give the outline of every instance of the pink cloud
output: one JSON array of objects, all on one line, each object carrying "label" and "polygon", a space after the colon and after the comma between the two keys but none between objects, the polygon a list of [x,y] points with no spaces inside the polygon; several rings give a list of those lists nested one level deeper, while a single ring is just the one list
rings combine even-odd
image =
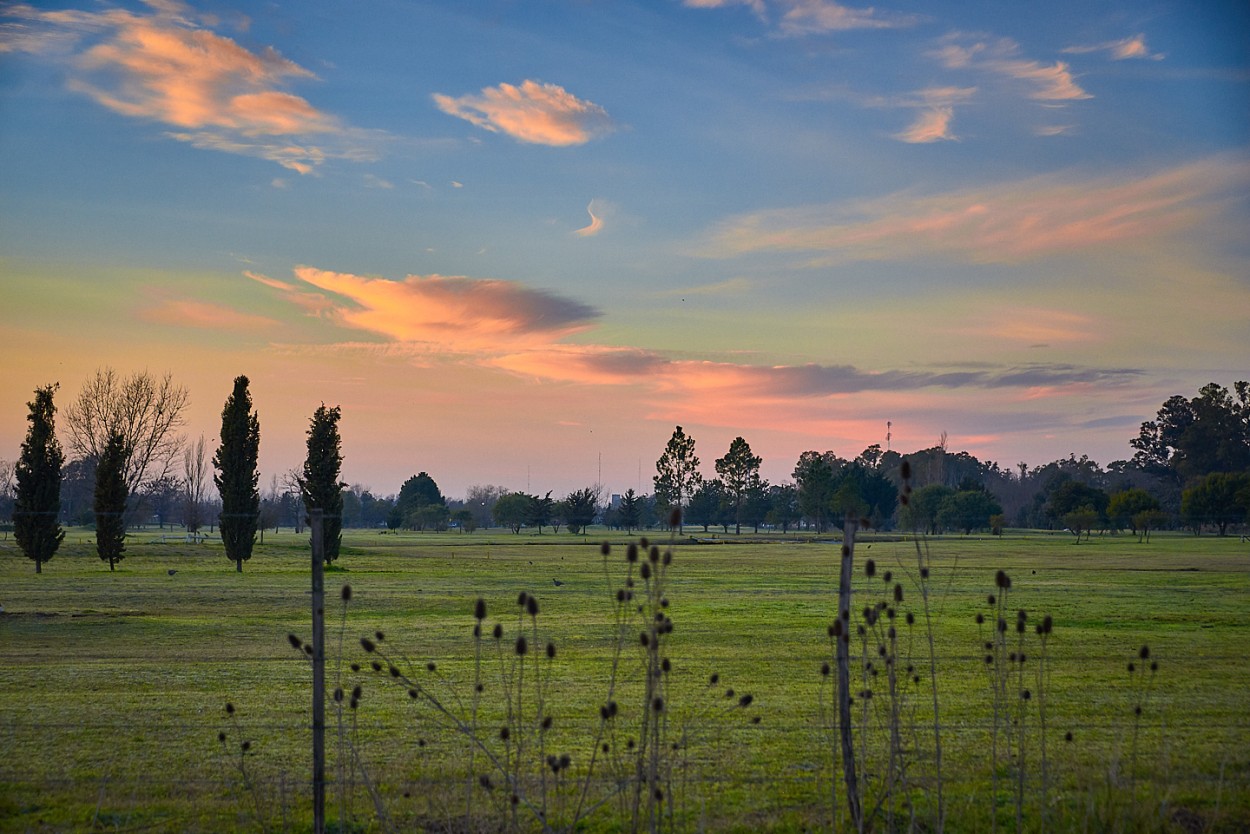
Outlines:
[{"label": "pink cloud", "polygon": [[1021,57],[1019,44],[1008,38],[968,41],[968,37],[956,35],[948,38],[943,46],[931,54],[947,69],[972,69],[1025,82],[1032,88],[1029,98],[1051,102],[1061,102],[1092,98],[1089,94],[1078,85],[1065,62],[1046,64]]},{"label": "pink cloud", "polygon": [[522,142],[555,146],[567,146],[583,144],[612,130],[613,125],[606,111],[598,105],[579,99],[560,86],[527,80],[518,87],[507,83],[483,89],[480,95],[467,95],[455,98],[442,94],[434,94],[433,99],[440,110],[490,131],[503,133]]},{"label": "pink cloud", "polygon": [[928,196],[900,194],[862,203],[803,207],[743,215],[724,221],[695,251],[705,257],[730,257],[756,252],[806,252],[824,255],[816,264],[853,260],[904,260],[937,256],[982,263],[1015,262],[1093,247],[1120,247],[1144,240],[1156,240],[1178,230],[1218,218],[1222,201],[1250,184],[1250,163],[1234,158],[1212,158],[1143,177],[1129,175],[1100,177],[1050,176]]},{"label": "pink cloud", "polygon": [[1113,60],[1145,59],[1154,60],[1161,60],[1166,56],[1151,51],[1146,44],[1144,34],[1139,34],[1119,40],[1094,44],[1073,46],[1063,49],[1063,53],[1080,54],[1098,52],[1107,52]]},{"label": "pink cloud", "polygon": [[787,34],[804,34],[861,29],[880,29],[912,26],[917,20],[915,16],[891,15],[882,14],[873,8],[858,8],[850,7],[828,0],[788,0],[789,7],[782,17],[780,24],[781,31]]},{"label": "pink cloud", "polygon": [[944,140],[952,140],[956,138],[949,128],[954,115],[953,107],[936,107],[921,112],[911,126],[894,137],[908,143],[929,143]]},{"label": "pink cloud", "polygon": [[256,331],[267,330],[279,326],[279,322],[271,318],[242,312],[222,305],[190,299],[169,299],[143,309],[139,314],[142,319],[149,322],[177,326],[217,330],[242,331]]}]

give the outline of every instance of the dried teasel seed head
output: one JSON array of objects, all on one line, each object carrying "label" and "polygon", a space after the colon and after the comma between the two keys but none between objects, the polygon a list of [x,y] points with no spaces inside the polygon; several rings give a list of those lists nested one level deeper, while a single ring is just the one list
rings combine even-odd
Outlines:
[{"label": "dried teasel seed head", "polygon": [[376,646],[373,641],[366,637],[361,637],[360,643],[363,649],[368,653],[372,653],[376,650]]},{"label": "dried teasel seed head", "polygon": [[227,739],[227,735],[224,731],[218,732],[218,742],[224,743]]},{"label": "dried teasel seed head", "polygon": [[473,636],[476,640],[481,638],[481,627],[480,623],[475,623],[473,630]]},{"label": "dried teasel seed head", "polygon": [[671,565],[673,558],[673,554],[671,550],[665,550],[663,556],[662,563],[665,567]]},{"label": "dried teasel seed head", "polygon": [[417,699],[419,696],[419,691],[414,688],[408,688],[407,692],[410,699]]},{"label": "dried teasel seed head", "polygon": [[488,774],[481,774],[478,779],[480,787],[489,791],[494,789],[493,783]]},{"label": "dried teasel seed head", "polygon": [[841,548],[841,556],[846,557],[850,555],[851,551],[848,545],[843,544]]},{"label": "dried teasel seed head", "polygon": [[1148,645],[1143,645],[1139,651],[1139,655],[1140,659],[1144,660],[1149,659],[1150,655],[1150,650]]},{"label": "dried teasel seed head", "polygon": [[876,565],[873,559],[870,558],[866,560],[864,567],[865,575],[870,578],[874,577],[876,572]]},{"label": "dried teasel seed head", "polygon": [[336,703],[342,703],[344,696],[344,690],[340,687],[336,687],[333,694],[333,698]]},{"label": "dried teasel seed head", "polygon": [[649,579],[651,575],[651,567],[649,563],[643,562],[640,568],[640,576],[645,580]]},{"label": "dried teasel seed head", "polygon": [[1009,579],[1006,573],[1001,569],[996,572],[995,580],[996,588],[1005,589],[1009,587]]},{"label": "dried teasel seed head", "polygon": [[638,545],[632,542],[627,546],[626,558],[628,562],[633,563],[638,561]]},{"label": "dried teasel seed head", "polygon": [[920,575],[921,579],[928,579],[930,572],[928,567],[921,567],[920,570]]},{"label": "dried teasel seed head", "polygon": [[485,619],[487,615],[487,608],[485,600],[480,597],[475,601],[474,616],[479,622]]},{"label": "dried teasel seed head", "polygon": [[661,668],[664,673],[671,673],[671,663],[669,658],[666,657],[662,659]]},{"label": "dried teasel seed head", "polygon": [[518,656],[524,656],[528,650],[528,643],[524,635],[519,635],[515,645],[515,651]]},{"label": "dried teasel seed head", "polygon": [[987,602],[990,606],[994,606],[997,602],[996,595],[990,594],[987,598]]},{"label": "dried teasel seed head", "polygon": [[291,646],[298,651],[302,651],[303,644],[301,639],[291,632],[288,636],[288,640]]},{"label": "dried teasel seed head", "polygon": [[895,583],[893,591],[894,601],[897,603],[901,603],[904,597],[902,585],[899,583]]},{"label": "dried teasel seed head", "polygon": [[401,674],[400,670],[393,665],[389,667],[389,674],[394,678],[399,678]]},{"label": "dried teasel seed head", "polygon": [[1157,661],[1152,661],[1150,665],[1150,670],[1152,673],[1158,671],[1158,665]]},{"label": "dried teasel seed head", "polygon": [[648,552],[648,557],[651,563],[658,563],[660,559],[660,551],[658,545],[653,545]]},{"label": "dried teasel seed head", "polygon": [[1127,665],[1127,671],[1131,674],[1136,671],[1136,664],[1133,662],[1129,662]]},{"label": "dried teasel seed head", "polygon": [[905,507],[909,506],[910,498],[908,494],[904,493],[899,496],[899,501],[901,505]]},{"label": "dried teasel seed head", "polygon": [[911,466],[909,460],[903,460],[900,465],[900,474],[902,479],[905,480],[910,479],[911,475]]},{"label": "dried teasel seed head", "polygon": [[1048,634],[1052,633],[1053,627],[1053,618],[1050,614],[1044,616],[1042,624],[1043,632],[1044,634]]},{"label": "dried teasel seed head", "polygon": [[682,512],[680,507],[676,507],[671,512],[668,519],[668,527],[673,528],[680,527],[682,522]]},{"label": "dried teasel seed head", "polygon": [[743,695],[739,698],[738,705],[739,707],[744,708],[749,707],[753,701],[753,695],[749,693]]},{"label": "dried teasel seed head", "polygon": [[652,702],[652,709],[657,712],[663,711],[664,707],[664,701],[662,697],[656,696]]},{"label": "dried teasel seed head", "polygon": [[831,672],[831,668],[829,662],[823,662],[821,668],[821,673],[822,677],[828,677]]},{"label": "dried teasel seed head", "polygon": [[357,673],[362,669],[358,663],[352,663],[349,668],[350,668],[352,672]]},{"label": "dried teasel seed head", "polygon": [[353,688],[352,695],[352,699],[358,700],[361,698],[363,693],[362,686],[358,684]]},{"label": "dried teasel seed head", "polygon": [[609,542],[605,540],[601,543],[600,547],[600,551],[601,555],[606,556],[610,555],[611,551],[611,546]]},{"label": "dried teasel seed head", "polygon": [[347,602],[351,600],[352,596],[352,587],[348,584],[342,585],[341,594],[341,598],[343,602]]},{"label": "dried teasel seed head", "polygon": [[375,630],[375,638],[379,643],[384,642],[385,636],[383,632],[379,630]]},{"label": "dried teasel seed head", "polygon": [[437,664],[432,661],[426,663],[426,667],[427,671],[432,673],[437,670]]},{"label": "dried teasel seed head", "polygon": [[549,659],[553,659],[556,655],[556,648],[554,642],[548,642],[546,645],[546,654]]},{"label": "dried teasel seed head", "polygon": [[500,640],[503,635],[503,630],[502,625],[497,623],[494,627],[493,632],[493,636],[495,640]]},{"label": "dried teasel seed head", "polygon": [[539,612],[539,607],[536,598],[532,595],[527,598],[526,605],[526,611],[531,617],[535,617]]},{"label": "dried teasel seed head", "polygon": [[709,678],[709,686],[714,686],[719,683],[720,677],[718,673],[712,673]]},{"label": "dried teasel seed head", "polygon": [[1069,731],[1065,733],[1065,742],[1072,742],[1074,738],[1073,733]]},{"label": "dried teasel seed head", "polygon": [[230,702],[225,703],[225,710],[228,715],[233,715],[235,711],[235,706]]},{"label": "dried teasel seed head", "polygon": [[915,624],[915,618],[914,613],[909,611],[906,616],[906,621],[909,626]]},{"label": "dried teasel seed head", "polygon": [[505,725],[500,728],[499,733],[499,739],[506,741],[510,738],[510,730],[509,726]]},{"label": "dried teasel seed head", "polygon": [[310,643],[303,646],[304,653],[309,656],[313,656],[313,648]]},{"label": "dried teasel seed head", "polygon": [[887,584],[891,582],[893,578],[892,570],[886,570],[882,576],[883,582]]},{"label": "dried teasel seed head", "polygon": [[246,740],[241,743],[240,747],[243,752],[249,752],[251,745],[251,741]]}]

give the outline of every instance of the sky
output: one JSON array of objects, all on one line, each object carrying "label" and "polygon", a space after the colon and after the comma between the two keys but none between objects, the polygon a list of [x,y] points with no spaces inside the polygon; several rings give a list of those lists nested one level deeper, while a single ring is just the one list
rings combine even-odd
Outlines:
[{"label": "sky", "polygon": [[170,374],[191,391],[185,433],[214,439],[234,376],[247,374],[261,424],[262,479],[301,464],[308,419],[321,403],[342,407],[343,479],[386,495],[423,470],[454,498],[476,483],[559,495],[588,485],[651,492],[656,460],[677,424],[693,437],[706,476],[737,435],[747,439],[771,482],[787,481],[800,452],[830,450],[851,459],[872,443],[906,452],[946,443],[1008,468],[1084,454],[1103,464],[1132,456],[1128,442],[1169,396],[1250,377],[1250,6],[1240,1],[887,2],[866,7],[823,0],[217,1],[0,3],[0,458],[17,458],[33,389],[57,381],[62,410],[97,368]]}]

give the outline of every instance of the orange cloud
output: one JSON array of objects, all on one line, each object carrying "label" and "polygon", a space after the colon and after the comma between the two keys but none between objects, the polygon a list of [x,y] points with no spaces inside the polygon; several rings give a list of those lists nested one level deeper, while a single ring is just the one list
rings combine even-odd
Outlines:
[{"label": "orange cloud", "polygon": [[401,342],[422,343],[442,350],[474,352],[499,350],[501,346],[544,345],[584,329],[599,314],[592,308],[543,291],[530,289],[514,282],[458,276],[410,276],[400,281],[333,272],[303,266],[295,268],[296,278],[345,301],[333,303],[333,316],[346,326],[364,330]]},{"label": "orange cloud", "polygon": [[[292,82],[316,78],[311,72],[268,48],[255,53],[203,26],[215,20],[204,16],[197,24],[189,7],[173,0],[149,1],[152,14],[144,15],[121,10],[98,12],[43,12],[28,6],[12,6],[5,14],[23,19],[21,26],[37,30],[42,38],[68,45],[88,37],[97,41],[78,53],[73,63],[77,73],[67,81],[69,88],[122,115],[162,123],[175,129],[165,135],[199,147],[261,157],[303,174],[311,172],[329,156],[348,158],[373,157],[372,152],[361,146],[361,136],[301,97],[282,89]],[[333,138],[345,146],[334,151],[308,143],[313,137]]]},{"label": "orange cloud", "polygon": [[1177,167],[1146,177],[1129,176],[1090,178],[1050,176],[931,196],[895,195],[863,203],[816,206],[748,214],[729,219],[713,230],[694,252],[707,257],[730,257],[757,252],[809,252],[823,255],[814,265],[853,260],[904,260],[940,256],[954,260],[987,263],[1015,262],[1091,247],[1116,247],[1162,236],[1217,217],[1223,201],[1250,184],[1250,163],[1237,158],[1214,158]]},{"label": "orange cloud", "polygon": [[590,217],[591,221],[587,226],[575,230],[574,233],[582,237],[589,237],[598,234],[602,229],[604,225],[604,218],[595,214],[596,202],[593,199],[587,207],[587,212]]},{"label": "orange cloud", "polygon": [[468,95],[455,98],[442,94],[434,94],[433,99],[440,110],[490,131],[503,133],[523,142],[553,146],[567,146],[583,144],[612,130],[613,125],[606,111],[598,105],[579,99],[560,86],[527,80],[518,87],[507,83],[482,89],[480,96]]}]

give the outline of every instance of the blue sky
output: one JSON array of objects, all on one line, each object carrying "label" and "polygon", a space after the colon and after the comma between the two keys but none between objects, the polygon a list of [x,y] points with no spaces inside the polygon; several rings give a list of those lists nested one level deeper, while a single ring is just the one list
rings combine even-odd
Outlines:
[{"label": "blue sky", "polygon": [[1169,395],[1245,378],[1250,326],[1247,189],[1250,173],[1250,11],[1244,3],[898,3],[865,7],[818,0],[653,2],[297,3],[150,2],[0,5],[0,333],[7,347],[0,401],[0,457],[15,457],[31,390],[56,379],[67,401],[97,366],[170,372],[192,390],[187,433],[212,435],[233,375],[248,373],[262,420],[262,467],[275,473],[298,463],[306,418],[321,401],[344,406],[345,478],[387,493],[414,471],[427,470],[454,496],[475,482],[562,492],[602,479],[609,491],[648,487],[655,460],[676,423],[695,437],[706,468],[741,434],[765,457],[765,475],[783,481],[804,449],[831,449],[850,458],[893,428],[892,446],[907,451],[948,442],[1006,466],[1084,453],[1104,463],[1131,455],[1127,441]]}]

